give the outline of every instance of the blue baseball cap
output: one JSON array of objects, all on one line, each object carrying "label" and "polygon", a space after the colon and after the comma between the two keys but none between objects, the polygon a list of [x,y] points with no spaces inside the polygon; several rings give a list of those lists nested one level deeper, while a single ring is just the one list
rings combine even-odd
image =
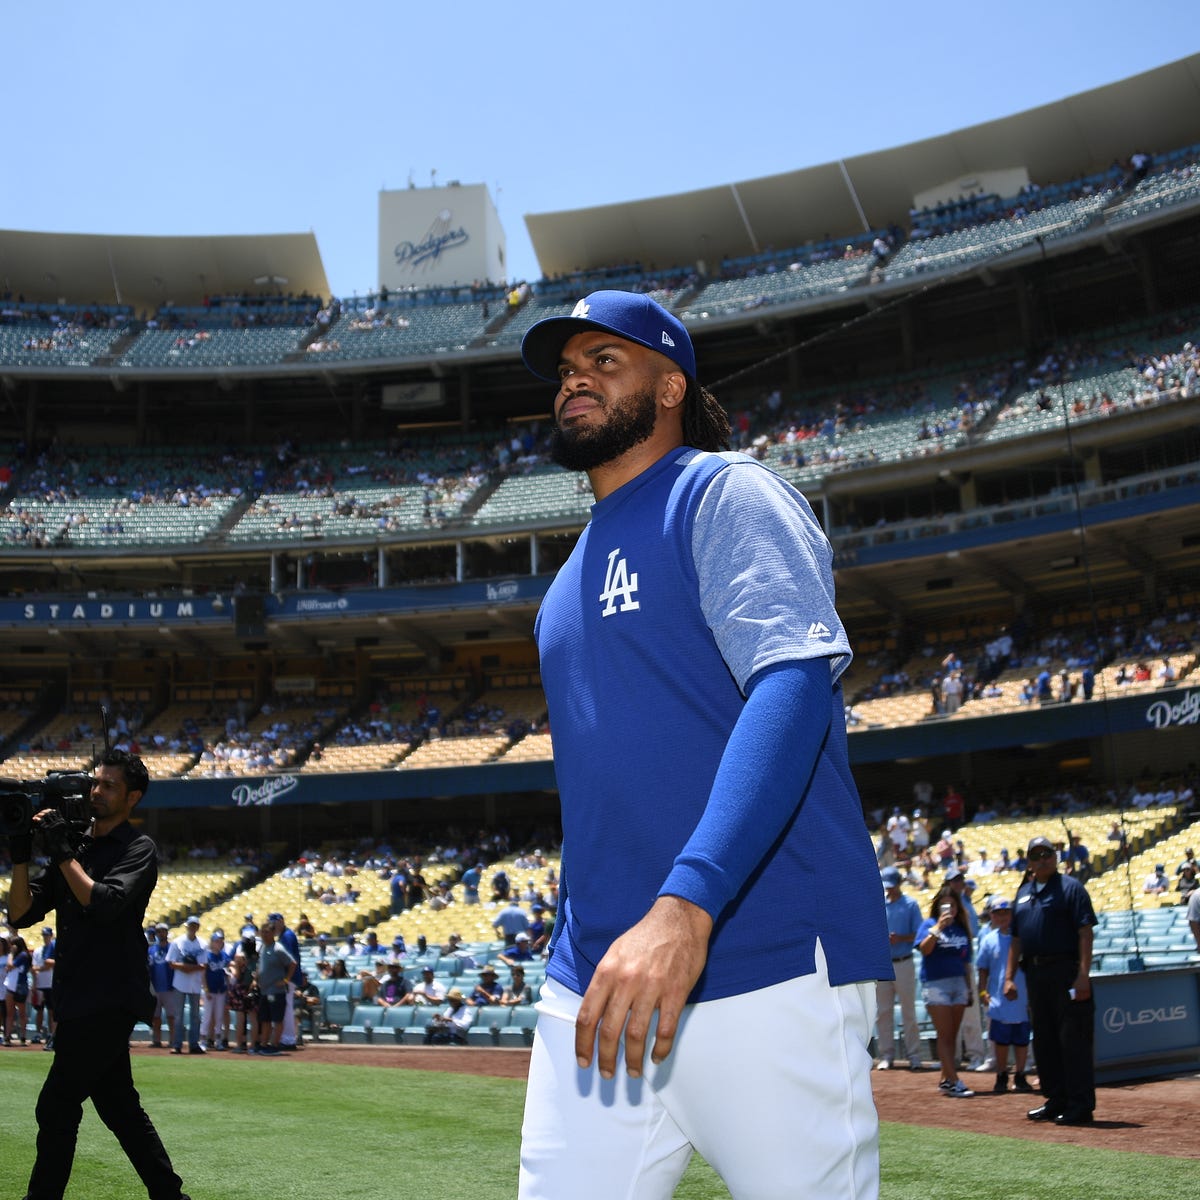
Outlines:
[{"label": "blue baseball cap", "polygon": [[532,373],[546,381],[557,382],[562,349],[573,335],[588,330],[607,331],[662,354],[672,361],[692,380],[696,379],[695,353],[689,334],[680,320],[646,295],[610,290],[595,291],[578,302],[569,316],[549,317],[533,325],[525,334],[521,347],[523,360]]}]

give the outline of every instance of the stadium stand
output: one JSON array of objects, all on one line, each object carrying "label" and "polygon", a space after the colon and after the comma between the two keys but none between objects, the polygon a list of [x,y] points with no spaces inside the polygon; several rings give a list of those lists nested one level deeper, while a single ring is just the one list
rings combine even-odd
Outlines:
[{"label": "stadium stand", "polygon": [[[1103,735],[1045,732],[1055,714],[1086,718],[1081,672],[1095,671],[1093,711],[1107,701],[1157,700],[1181,711],[1196,691],[1200,586],[1188,517],[1200,473],[1194,416],[1200,324],[1194,298],[1200,148],[1157,155],[1144,178],[1124,167],[939,203],[899,224],[771,250],[652,270],[624,261],[515,287],[433,288],[340,301],[232,296],[162,307],[144,324],[127,309],[39,312],[7,302],[0,316],[0,360],[16,420],[0,446],[0,562],[12,602],[177,590],[199,596],[262,592],[273,616],[263,636],[192,629],[54,630],[62,648],[16,619],[0,636],[23,684],[0,683],[0,771],[21,778],[88,765],[99,738],[78,728],[100,691],[141,711],[134,734],[155,779],[206,791],[206,806],[148,809],[143,818],[168,851],[150,915],[178,926],[190,910],[229,932],[276,909],[341,941],[351,932],[407,940],[406,971],[431,961],[439,980],[470,985],[499,951],[492,906],[468,904],[442,846],[474,826],[555,825],[551,739],[528,636],[540,590],[589,517],[587,481],[550,464],[544,438],[547,389],[529,384],[515,352],[526,329],[598,286],[646,291],[690,323],[710,375],[728,378],[736,444],[808,493],[833,542],[856,660],[844,681],[852,748],[894,735],[886,755],[859,766],[866,809],[889,807],[921,778],[965,779],[968,818],[951,829],[969,859],[1017,851],[1033,832],[1079,832],[1092,851],[1098,971],[1123,971],[1136,956],[1151,970],[1197,962],[1176,897],[1142,892],[1144,875],[1197,841],[1190,728]],[[374,1020],[356,975],[373,964],[356,953],[346,980],[320,980],[325,1036],[419,1044],[426,1014],[406,1010]],[[417,904],[396,912],[385,872],[404,854],[320,856],[321,870],[294,872],[305,844],[368,834],[410,845],[420,828],[425,891]],[[1089,547],[1116,551],[1087,582],[1061,521],[1101,508],[1110,525],[1087,530]],[[534,1015],[503,1011],[471,1031],[476,1045],[528,1045]],[[435,384],[446,400],[431,412],[389,408],[383,390],[395,382]],[[239,781],[294,776],[303,800],[235,802]],[[955,711],[938,711],[933,692],[948,656],[961,661],[970,692]],[[360,617],[300,619],[296,598],[380,603]],[[1036,709],[1039,730],[1005,740],[985,728]],[[1054,678],[1051,702],[1032,706],[1022,691],[1043,669]],[[448,767],[484,782],[446,799],[438,789]],[[391,577],[326,577],[343,555]],[[981,672],[989,642],[1011,627],[1014,647]],[[981,890],[1012,896],[1016,872],[980,877]],[[525,878],[517,857],[496,851],[485,868]],[[312,692],[273,694],[278,677],[311,679]],[[955,594],[965,579],[990,586],[982,604]],[[129,698],[115,684],[138,668],[149,682]],[[190,861],[186,847],[209,838],[220,857]],[[1108,838],[1114,821],[1125,826],[1130,862]],[[439,953],[453,932],[465,935],[463,957]],[[1173,531],[1167,550],[1152,543],[1164,513]],[[516,618],[507,598],[529,586]]]}]

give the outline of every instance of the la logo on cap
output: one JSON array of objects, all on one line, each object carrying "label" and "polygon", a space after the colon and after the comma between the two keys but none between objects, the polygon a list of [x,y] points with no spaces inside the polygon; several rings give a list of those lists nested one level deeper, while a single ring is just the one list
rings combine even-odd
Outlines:
[{"label": "la logo on cap", "polygon": [[571,316],[574,318],[580,318],[587,319],[589,312],[589,306],[586,299],[580,299],[577,303],[572,312]]}]

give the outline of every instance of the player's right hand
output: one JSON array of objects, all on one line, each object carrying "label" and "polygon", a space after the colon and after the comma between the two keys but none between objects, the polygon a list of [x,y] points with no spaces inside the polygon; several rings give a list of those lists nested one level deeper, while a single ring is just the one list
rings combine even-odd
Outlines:
[{"label": "player's right hand", "polygon": [[658,1020],[651,1056],[655,1064],[662,1062],[671,1051],[685,1003],[706,962],[713,921],[704,910],[678,896],[660,896],[645,917],[612,944],[600,963],[585,994],[576,1021],[576,1054],[579,1068],[588,1069],[598,1048],[597,1065],[602,1078],[613,1078],[623,1035],[627,1074],[636,1078],[643,1073],[646,1043],[656,1012]]}]

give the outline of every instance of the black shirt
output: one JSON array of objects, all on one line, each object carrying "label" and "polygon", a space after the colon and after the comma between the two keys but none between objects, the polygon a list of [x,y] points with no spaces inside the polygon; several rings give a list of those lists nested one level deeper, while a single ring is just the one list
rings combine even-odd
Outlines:
[{"label": "black shirt", "polygon": [[57,910],[54,994],[56,1017],[62,1021],[116,1008],[133,1013],[139,1021],[152,1019],[155,998],[150,989],[146,941],[143,929],[144,914],[157,881],[157,850],[153,841],[124,822],[99,839],[85,838],[75,859],[94,883],[90,904],[85,909],[72,894],[59,868],[51,867],[29,884],[33,901],[29,910],[15,918],[17,928],[38,924],[52,910]]},{"label": "black shirt", "polygon": [[1096,920],[1091,900],[1086,888],[1074,878],[1055,873],[1039,892],[1031,879],[1020,886],[1013,909],[1012,934],[1019,939],[1022,954],[1031,956],[1054,955],[1078,956],[1079,947],[1078,932],[1081,927],[1096,925]]}]

